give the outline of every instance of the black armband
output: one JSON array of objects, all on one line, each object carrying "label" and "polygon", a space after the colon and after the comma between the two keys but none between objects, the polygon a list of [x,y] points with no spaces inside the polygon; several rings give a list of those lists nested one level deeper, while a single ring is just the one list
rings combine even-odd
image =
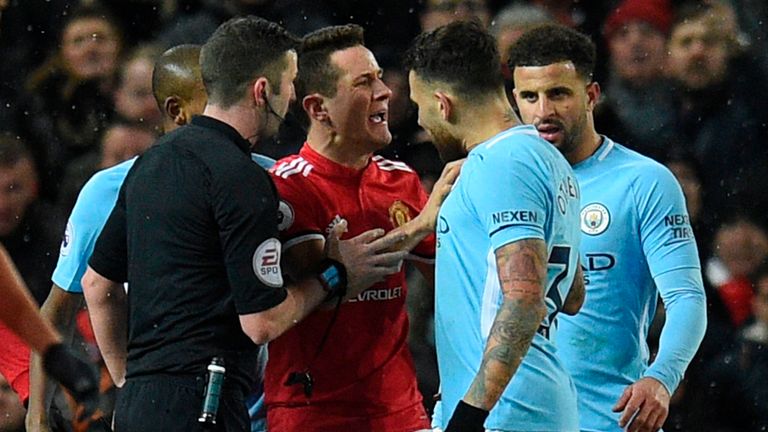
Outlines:
[{"label": "black armband", "polygon": [[470,405],[461,400],[458,404],[444,432],[485,432],[484,423],[490,412]]},{"label": "black armband", "polygon": [[322,271],[316,276],[327,295],[326,301],[337,297],[341,298],[346,294],[347,288],[347,274],[346,267],[340,262],[330,259],[325,259],[321,264]]}]

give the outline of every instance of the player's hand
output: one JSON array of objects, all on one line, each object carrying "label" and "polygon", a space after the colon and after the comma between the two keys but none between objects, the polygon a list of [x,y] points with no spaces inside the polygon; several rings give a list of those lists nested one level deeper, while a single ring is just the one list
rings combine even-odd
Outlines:
[{"label": "player's hand", "polygon": [[90,365],[74,356],[63,344],[59,343],[49,347],[42,356],[44,369],[49,376],[59,382],[69,391],[72,396],[83,408],[81,415],[84,418],[90,417],[96,410],[99,404],[99,380],[94,370]]},{"label": "player's hand", "polygon": [[614,407],[613,411],[622,413],[619,420],[619,426],[630,432],[656,432],[661,428],[667,417],[669,408],[670,394],[661,382],[653,378],[645,377],[626,388]]},{"label": "player's hand", "polygon": [[367,231],[353,238],[346,240],[339,239],[346,229],[346,221],[342,221],[333,228],[326,242],[326,256],[340,262],[347,268],[347,291],[344,300],[356,297],[360,293],[391,274],[398,272],[408,252],[404,251],[385,252],[389,248],[405,239],[405,235],[392,235],[384,237],[385,231],[381,229],[375,229]]},{"label": "player's hand", "polygon": [[465,159],[463,159],[447,163],[440,177],[434,185],[427,202],[418,217],[422,219],[427,229],[431,232],[435,230],[438,213],[440,208],[450,192],[459,174]]}]

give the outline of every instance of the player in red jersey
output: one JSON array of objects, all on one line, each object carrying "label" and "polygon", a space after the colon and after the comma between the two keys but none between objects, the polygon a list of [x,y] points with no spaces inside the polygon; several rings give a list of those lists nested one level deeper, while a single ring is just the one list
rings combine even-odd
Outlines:
[{"label": "player in red jersey", "polygon": [[[405,164],[372,155],[392,141],[387,121],[391,91],[381,80],[381,70],[372,54],[363,44],[363,30],[358,25],[323,28],[306,36],[300,57],[297,93],[310,125],[307,140],[299,154],[280,160],[271,171],[281,197],[280,220],[285,266],[292,277],[299,278],[317,269],[323,255],[324,239],[336,223],[347,223],[347,238],[373,228],[406,232],[408,236],[402,247],[411,250],[411,257],[428,280],[433,280],[434,226],[437,210],[458,171],[458,165],[447,168],[429,202],[416,173]],[[407,347],[408,321],[404,305],[406,295],[405,276],[402,270],[371,287],[340,307],[334,304],[317,311],[270,344],[265,380],[265,389],[269,429],[279,431],[411,432],[429,429],[429,422],[422,405],[411,356]]]}]

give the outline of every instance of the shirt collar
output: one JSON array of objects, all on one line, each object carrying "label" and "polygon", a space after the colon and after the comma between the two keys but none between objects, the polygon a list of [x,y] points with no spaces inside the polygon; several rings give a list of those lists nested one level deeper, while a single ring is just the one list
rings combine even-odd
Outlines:
[{"label": "shirt collar", "polygon": [[239,132],[228,124],[212,117],[201,115],[197,115],[192,117],[191,124],[201,127],[219,132],[233,142],[246,154],[250,154],[251,144],[241,136]]},{"label": "shirt collar", "polygon": [[300,156],[311,163],[314,167],[314,169],[319,171],[330,177],[349,178],[351,179],[360,177],[370,165],[370,161],[369,159],[367,166],[361,169],[357,169],[346,166],[333,161],[324,156],[311,147],[308,142],[305,142],[299,153]]}]

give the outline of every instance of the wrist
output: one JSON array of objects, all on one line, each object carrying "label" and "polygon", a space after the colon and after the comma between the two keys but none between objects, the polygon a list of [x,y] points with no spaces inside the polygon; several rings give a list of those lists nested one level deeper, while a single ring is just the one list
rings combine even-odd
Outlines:
[{"label": "wrist", "polygon": [[343,298],[347,291],[347,282],[348,284],[346,267],[341,263],[329,258],[322,261],[320,273],[316,275],[317,280],[319,281],[322,288],[326,293],[326,300],[330,300],[339,297]]},{"label": "wrist", "polygon": [[444,432],[484,432],[485,430],[484,423],[490,412],[473,406],[461,400],[458,404]]}]

